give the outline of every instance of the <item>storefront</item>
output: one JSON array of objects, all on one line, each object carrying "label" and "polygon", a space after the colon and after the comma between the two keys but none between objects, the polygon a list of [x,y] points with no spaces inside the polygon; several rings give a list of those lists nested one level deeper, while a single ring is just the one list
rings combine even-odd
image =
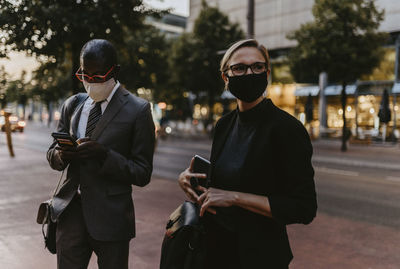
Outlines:
[{"label": "storefront", "polygon": [[[355,84],[346,86],[347,99],[345,111],[343,111],[341,101],[341,85],[332,85],[325,88],[327,121],[327,127],[330,129],[333,136],[341,134],[341,129],[343,126],[343,113],[346,112],[346,122],[352,133],[360,138],[379,136],[382,125],[380,122],[378,115],[384,89],[387,89],[389,94],[389,106],[392,115],[391,120],[388,124],[389,133],[393,133],[399,138],[400,111],[398,110],[400,87],[399,83],[394,85],[393,81],[362,81]],[[313,121],[309,124],[318,129],[319,125],[319,105],[320,91],[318,86],[312,85],[310,86],[300,86],[296,88],[295,94],[296,98],[295,113],[296,117],[305,124],[305,114],[307,99],[312,98],[313,110]]]}]

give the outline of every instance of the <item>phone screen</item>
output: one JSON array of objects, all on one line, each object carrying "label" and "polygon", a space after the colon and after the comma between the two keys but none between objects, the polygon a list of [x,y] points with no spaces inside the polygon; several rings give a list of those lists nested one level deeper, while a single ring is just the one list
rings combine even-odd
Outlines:
[{"label": "phone screen", "polygon": [[190,180],[192,187],[192,188],[196,188],[199,185],[206,188],[208,187],[208,177],[210,166],[210,162],[206,159],[198,155],[195,155],[194,158],[193,169],[192,173],[200,173],[207,174],[207,178],[198,178],[192,177]]},{"label": "phone screen", "polygon": [[77,145],[77,144],[74,138],[67,133],[53,132],[52,135],[56,140],[59,146],[69,147],[73,147]]}]

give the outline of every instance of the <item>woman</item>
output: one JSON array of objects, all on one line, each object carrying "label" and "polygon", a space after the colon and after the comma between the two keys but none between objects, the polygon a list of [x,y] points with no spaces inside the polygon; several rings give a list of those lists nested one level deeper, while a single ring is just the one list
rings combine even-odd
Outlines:
[{"label": "woman", "polygon": [[313,177],[314,173],[311,162],[312,148],[308,134],[301,123],[292,116],[278,108],[268,99],[264,97],[270,72],[268,51],[254,39],[238,41],[228,49],[221,62],[221,73],[226,87],[237,99],[237,109],[222,117],[216,124],[211,156],[210,188],[196,187],[203,192],[199,197],[189,184],[192,176],[205,178],[205,174],[192,174],[193,159],[189,167],[179,175],[179,184],[189,198],[201,205],[200,214],[203,218],[206,227],[207,255],[206,268],[274,268],[287,268],[293,256],[290,248],[285,225],[296,223],[310,224],[316,214],[317,204]]}]

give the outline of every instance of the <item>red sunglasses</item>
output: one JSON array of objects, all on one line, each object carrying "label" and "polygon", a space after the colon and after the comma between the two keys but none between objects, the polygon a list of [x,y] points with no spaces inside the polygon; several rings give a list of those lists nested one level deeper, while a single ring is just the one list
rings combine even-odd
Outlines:
[{"label": "red sunglasses", "polygon": [[81,67],[80,67],[75,74],[76,78],[82,82],[84,81],[92,83],[102,83],[108,80],[108,78],[110,75],[115,66],[112,66],[110,70],[104,75],[96,75],[90,76],[82,72]]}]

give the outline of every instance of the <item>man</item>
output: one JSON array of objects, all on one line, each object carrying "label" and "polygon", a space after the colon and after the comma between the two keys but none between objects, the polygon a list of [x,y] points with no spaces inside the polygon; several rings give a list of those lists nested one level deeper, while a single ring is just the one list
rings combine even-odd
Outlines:
[{"label": "man", "polygon": [[63,105],[57,131],[67,133],[76,138],[79,145],[75,147],[58,147],[55,142],[49,148],[47,158],[52,169],[63,170],[69,165],[66,179],[53,200],[54,213],[52,217],[58,219],[56,236],[57,262],[59,269],[87,268],[92,252],[97,254],[99,269],[118,268],[128,268],[129,242],[135,235],[135,220],[131,185],[144,186],[149,183],[151,177],[155,138],[154,125],[151,114],[150,106],[148,102],[131,94],[121,86],[117,79],[119,68],[115,49],[111,43],[105,40],[96,39],[88,42],[83,46],[80,56],[80,68],[75,75],[82,82],[88,94],[78,94],[67,99]]}]

